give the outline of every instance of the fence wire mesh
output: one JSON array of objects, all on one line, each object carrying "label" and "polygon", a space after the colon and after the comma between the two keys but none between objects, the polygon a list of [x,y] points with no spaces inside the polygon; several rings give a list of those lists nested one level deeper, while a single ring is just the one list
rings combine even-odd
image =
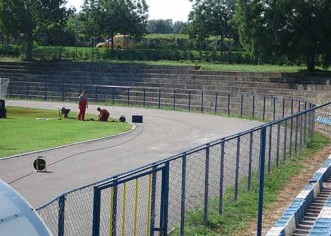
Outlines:
[{"label": "fence wire mesh", "polygon": [[[280,98],[250,95],[246,94],[233,97],[228,94],[209,97],[202,93],[190,93],[182,96],[187,98],[191,109],[209,109],[213,112],[219,112],[230,113],[234,112],[242,116],[257,117],[275,121],[253,129],[203,145],[171,158],[135,171],[93,185],[65,194],[47,205],[40,207],[38,211],[54,235],[156,235],[160,233],[176,235],[188,235],[187,229],[188,225],[193,223],[205,226],[212,224],[211,220],[214,215],[222,215],[229,211],[233,210],[232,206],[241,198],[246,197],[251,193],[250,197],[255,199],[256,214],[252,216],[257,223],[258,195],[261,154],[262,148],[265,153],[264,172],[266,176],[276,169],[281,168],[305,147],[308,139],[314,132],[315,110],[311,109],[307,112],[301,112],[311,107],[311,104]],[[265,147],[261,141],[262,129],[265,129]],[[155,102],[165,104],[163,100],[158,97]],[[253,233],[258,230],[258,224],[252,228]],[[209,99],[214,106],[205,106]],[[223,105],[219,102],[224,98]],[[157,97],[161,94],[157,91]],[[147,102],[148,98],[142,100]]]}]

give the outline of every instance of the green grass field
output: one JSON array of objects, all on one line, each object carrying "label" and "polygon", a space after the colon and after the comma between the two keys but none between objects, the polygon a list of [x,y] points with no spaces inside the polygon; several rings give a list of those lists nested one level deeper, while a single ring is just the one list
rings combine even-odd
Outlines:
[{"label": "green grass field", "polygon": [[[7,107],[7,119],[0,119],[1,140],[0,143],[0,158],[16,154],[53,147],[66,144],[97,138],[108,136],[124,132],[130,130],[131,126],[127,123],[115,122],[79,121],[76,119],[77,113],[73,112],[68,113],[70,118],[59,120],[57,110],[34,109],[17,107]],[[97,120],[97,116],[87,115],[86,119],[92,119]]]}]

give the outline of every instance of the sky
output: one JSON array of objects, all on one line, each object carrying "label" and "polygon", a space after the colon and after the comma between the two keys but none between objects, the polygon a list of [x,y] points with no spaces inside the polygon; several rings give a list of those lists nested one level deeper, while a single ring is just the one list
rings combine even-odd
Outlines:
[{"label": "sky", "polygon": [[[172,22],[178,21],[182,21],[186,22],[188,18],[188,15],[191,9],[192,3],[187,0],[146,0],[146,2],[149,6],[149,20],[162,19],[171,19],[174,21]],[[79,7],[83,4],[83,0],[68,0],[68,6],[75,6],[77,10],[81,8]]]}]

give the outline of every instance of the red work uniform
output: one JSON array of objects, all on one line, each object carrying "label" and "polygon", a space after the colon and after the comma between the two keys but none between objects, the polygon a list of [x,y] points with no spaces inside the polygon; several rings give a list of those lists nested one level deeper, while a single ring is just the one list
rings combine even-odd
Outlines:
[{"label": "red work uniform", "polygon": [[102,109],[100,110],[99,121],[107,121],[109,117],[109,113],[106,109]]},{"label": "red work uniform", "polygon": [[79,109],[78,120],[84,120],[85,116],[86,109],[88,104],[86,95],[83,94],[79,96]]}]

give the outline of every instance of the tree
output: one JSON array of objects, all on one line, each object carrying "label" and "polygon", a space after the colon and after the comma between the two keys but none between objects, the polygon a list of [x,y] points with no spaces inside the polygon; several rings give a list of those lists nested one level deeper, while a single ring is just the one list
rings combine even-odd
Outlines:
[{"label": "tree", "polygon": [[231,22],[234,16],[235,4],[235,0],[194,0],[193,8],[189,16],[189,21],[192,29],[191,36],[195,36],[200,40],[204,38],[209,35],[220,36],[221,42],[221,53],[223,46],[225,37],[233,37],[236,32],[234,28],[232,27]]},{"label": "tree", "polygon": [[79,20],[86,23],[82,29],[86,35],[90,36],[94,36],[113,37],[114,33],[131,34],[137,36],[141,35],[145,32],[145,27],[148,16],[148,7],[145,0],[85,0],[82,11],[79,16]]},{"label": "tree", "polygon": [[171,19],[165,19],[167,20],[160,19],[162,20],[151,20],[147,21],[146,30],[149,33],[169,34],[173,33],[173,27],[174,27],[173,23]]},{"label": "tree", "polygon": [[[330,0],[299,0],[293,1],[285,0],[278,2],[274,0],[272,4],[277,7],[275,11],[271,7],[267,9],[274,13],[270,19],[273,24],[270,24],[270,31],[272,31],[279,50],[290,58],[295,56],[298,57],[302,55],[305,58],[308,71],[314,71],[315,69],[316,58],[317,54],[322,54],[330,50],[331,44],[330,36],[331,28],[330,30],[331,5]],[[281,20],[278,15],[281,15]]]},{"label": "tree", "polygon": [[28,60],[32,60],[32,51],[33,41],[37,35],[38,35],[53,27],[60,27],[64,25],[67,18],[72,12],[64,7],[66,0],[18,0],[14,1],[10,0],[0,0],[0,26],[7,36],[16,37],[21,37],[24,47],[24,59]]},{"label": "tree", "polygon": [[331,21],[331,4],[330,0],[298,0],[294,1],[290,0],[238,0],[238,6],[236,10],[236,22],[238,29],[242,46],[256,59],[272,55],[286,55],[290,63],[301,57],[305,58],[308,72],[315,70],[316,57],[319,53],[327,58],[327,54],[331,51],[330,33],[331,29],[330,25]]}]

